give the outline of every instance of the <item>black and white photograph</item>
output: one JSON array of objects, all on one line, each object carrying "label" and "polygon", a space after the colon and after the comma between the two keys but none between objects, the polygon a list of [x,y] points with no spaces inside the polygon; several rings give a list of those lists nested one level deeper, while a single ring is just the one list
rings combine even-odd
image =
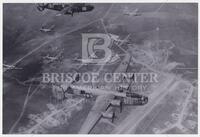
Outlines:
[{"label": "black and white photograph", "polygon": [[143,3],[103,3],[69,3],[64,3],[2,3],[2,54],[3,58],[2,67],[2,134],[132,134],[198,134],[198,3],[179,2],[175,3],[166,2],[154,3],[149,2]]}]

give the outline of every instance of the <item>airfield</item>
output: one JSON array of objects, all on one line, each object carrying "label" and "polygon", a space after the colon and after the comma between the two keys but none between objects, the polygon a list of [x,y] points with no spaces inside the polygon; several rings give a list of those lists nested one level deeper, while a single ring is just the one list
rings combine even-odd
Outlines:
[{"label": "airfield", "polygon": [[[4,4],[3,9],[3,63],[7,64],[11,64],[24,68],[21,70],[8,70],[3,73],[3,133],[38,133],[61,134],[77,134],[95,102],[95,97],[88,99],[82,98],[72,95],[69,100],[61,103],[55,101],[52,97],[52,86],[40,84],[25,84],[22,82],[39,77],[41,73],[62,72],[76,71],[81,72],[114,72],[119,65],[120,61],[111,65],[82,65],[74,61],[75,58],[80,58],[82,49],[81,36],[82,33],[111,33],[117,35],[122,39],[130,34],[129,43],[122,43],[119,48],[116,43],[112,45],[112,50],[116,53],[125,55],[127,50],[132,57],[127,72],[153,72],[158,74],[158,83],[145,84],[144,88],[138,86],[133,83],[135,87],[135,92],[148,96],[149,100],[147,104],[142,106],[123,106],[123,110],[120,114],[119,108],[111,108],[117,113],[113,123],[107,119],[100,119],[91,132],[93,134],[185,134],[197,134],[197,122],[197,69],[197,40],[198,34],[197,27],[198,22],[197,15],[198,11],[197,4],[163,4],[159,3],[155,4],[136,4],[94,4],[95,8],[92,12],[75,14],[73,17],[67,15],[57,16],[55,11],[47,10],[40,12],[35,8],[35,4]],[[122,13],[125,7],[131,10],[138,8],[142,16],[126,16]],[[42,57],[48,54],[54,56],[62,54],[61,60],[49,63]],[[42,33],[38,30],[43,26],[50,26],[55,25],[54,31],[47,33]],[[123,55],[120,60],[124,60]],[[65,120],[59,118],[63,116]],[[101,83],[103,86],[107,83]],[[27,90],[29,96],[27,99]]]}]

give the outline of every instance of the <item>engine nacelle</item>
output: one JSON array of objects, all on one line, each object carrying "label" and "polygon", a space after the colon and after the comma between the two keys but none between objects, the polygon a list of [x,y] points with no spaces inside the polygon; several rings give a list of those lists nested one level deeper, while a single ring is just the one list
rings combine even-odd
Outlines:
[{"label": "engine nacelle", "polygon": [[129,84],[121,84],[120,86],[119,84],[119,88],[118,86],[116,90],[119,92],[126,92],[129,88]]},{"label": "engine nacelle", "polygon": [[93,96],[93,94],[92,93],[88,93],[83,90],[81,90],[79,94],[82,95],[87,98],[92,98]]},{"label": "engine nacelle", "polygon": [[135,98],[129,97],[123,98],[123,103],[126,105],[144,105],[148,103],[148,97],[143,96],[140,98]]},{"label": "engine nacelle", "polygon": [[102,117],[107,119],[111,119],[112,123],[113,122],[115,117],[115,113],[113,111],[109,111],[109,113],[107,110],[106,112],[102,112]]},{"label": "engine nacelle", "polygon": [[117,99],[113,100],[112,100],[110,104],[113,106],[121,107],[120,108],[120,112],[122,112],[122,101]]},{"label": "engine nacelle", "polygon": [[111,101],[111,103],[112,106],[120,106],[121,105],[121,101],[119,100],[115,100],[117,99]]},{"label": "engine nacelle", "polygon": [[59,100],[65,99],[64,98],[64,92],[62,88],[60,86],[52,85],[52,89],[53,97]]},{"label": "engine nacelle", "polygon": [[128,90],[129,86],[129,84],[122,84],[119,86],[123,89]]},{"label": "engine nacelle", "polygon": [[93,94],[89,93],[87,93],[83,95],[87,98],[93,98]]}]

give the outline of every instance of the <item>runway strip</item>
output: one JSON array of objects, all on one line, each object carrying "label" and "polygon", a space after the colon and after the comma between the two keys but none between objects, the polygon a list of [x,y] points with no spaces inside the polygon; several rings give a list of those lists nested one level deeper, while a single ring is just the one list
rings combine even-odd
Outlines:
[{"label": "runway strip", "polygon": [[134,130],[139,123],[148,113],[152,111],[152,110],[166,95],[176,87],[179,82],[178,83],[176,82],[175,84],[175,77],[171,75],[171,76],[169,75],[166,79],[164,83],[154,90],[154,91],[149,97],[149,102],[144,106],[137,107],[136,109],[132,110],[132,112],[126,118],[124,121],[122,121],[120,125],[112,131],[112,133],[117,134],[129,133],[133,133],[134,131]]}]

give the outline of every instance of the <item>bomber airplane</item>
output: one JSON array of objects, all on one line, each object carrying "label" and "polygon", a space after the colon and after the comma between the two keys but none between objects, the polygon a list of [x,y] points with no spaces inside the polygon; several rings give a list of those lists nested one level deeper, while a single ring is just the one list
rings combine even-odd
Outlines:
[{"label": "bomber airplane", "polygon": [[49,28],[45,28],[43,25],[41,29],[40,27],[40,31],[45,33],[52,32],[55,27],[55,25],[50,26]]},{"label": "bomber airplane", "polygon": [[3,64],[3,70],[4,72],[8,70],[18,69],[22,69],[23,68],[19,68],[13,65],[11,65]]},{"label": "bomber airplane", "polygon": [[63,3],[41,3],[37,4],[37,9],[40,11],[42,11],[46,9],[54,10],[59,11],[59,15],[58,13],[57,16],[64,15],[68,14],[69,15],[73,16],[74,13],[84,12],[88,12],[93,10],[94,8],[94,6],[89,4],[81,3],[67,3],[69,4]]},{"label": "bomber airplane", "polygon": [[125,39],[120,39],[120,37],[119,36],[115,34],[110,33],[108,34],[113,41],[113,42],[117,44],[121,43],[125,43],[129,41],[128,38],[130,37],[130,33]]},{"label": "bomber airplane", "polygon": [[138,14],[138,9],[136,9],[133,11],[132,12],[126,9],[124,11],[124,15],[131,16],[141,16],[143,14],[139,13]]},{"label": "bomber airplane", "polygon": [[53,62],[57,60],[60,60],[62,57],[62,53],[61,51],[58,55],[54,56],[49,56],[49,54],[43,57],[43,59],[47,61],[47,63],[49,63]]},{"label": "bomber airplane", "polygon": [[[96,101],[95,103],[82,126],[79,132],[83,134],[90,133],[91,131],[100,119],[103,118],[112,119],[112,121],[113,121],[115,117],[115,113],[111,111],[110,111],[109,107],[112,106],[116,106],[120,107],[120,112],[122,109],[122,104],[126,102],[123,102],[123,99],[128,99],[132,101],[128,102],[125,103],[131,103],[132,105],[136,104],[139,105],[143,105],[147,103],[148,101],[148,97],[131,92],[128,92],[128,88],[125,89],[119,87],[120,90],[121,88],[123,92],[116,91],[110,92],[109,90],[103,92],[103,91],[97,88],[95,89],[89,89],[83,91],[87,92],[91,92],[92,93],[96,91],[96,92],[100,93],[96,99]],[[130,54],[126,55],[120,64],[115,71],[117,73],[119,73],[126,72],[130,62],[131,58]],[[111,89],[114,89],[116,85],[113,82]],[[75,87],[73,87],[71,88],[77,89],[79,89]],[[114,99],[117,97],[119,99]],[[128,87],[131,85],[129,83],[129,85]]]},{"label": "bomber airplane", "polygon": [[[73,83],[66,84],[62,84],[58,87],[56,85],[57,91],[62,92],[66,98],[68,94],[70,94],[81,95],[86,97],[89,98],[96,96],[96,101],[92,108],[91,108],[90,112],[87,117],[80,130],[79,133],[83,134],[90,133],[95,126],[101,118],[111,119],[112,123],[114,119],[115,117],[115,113],[109,108],[114,107],[119,107],[121,113],[122,109],[122,105],[124,104],[133,105],[145,105],[148,101],[148,97],[135,93],[130,91],[131,82],[126,85],[121,85],[118,83],[114,83],[110,85],[112,90],[108,90],[99,88],[98,85],[93,85],[93,87],[88,87],[80,86],[80,83],[72,82]],[[120,64],[115,71],[117,73],[127,72],[128,67],[131,60],[131,56],[129,54],[124,57]],[[132,78],[130,78],[130,81],[132,81]]]}]

